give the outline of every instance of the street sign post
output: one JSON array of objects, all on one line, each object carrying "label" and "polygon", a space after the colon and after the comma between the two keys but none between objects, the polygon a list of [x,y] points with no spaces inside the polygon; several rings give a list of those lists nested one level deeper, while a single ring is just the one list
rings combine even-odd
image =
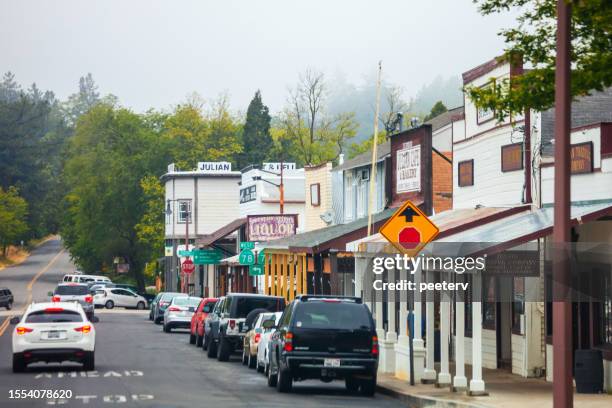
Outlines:
[{"label": "street sign post", "polygon": [[249,249],[243,249],[239,255],[239,264],[244,265],[254,265],[255,263],[255,255],[253,251]]},{"label": "street sign post", "polygon": [[193,273],[195,269],[195,265],[191,259],[189,258],[188,258],[182,263],[181,268],[182,272],[189,275],[189,274]]},{"label": "street sign post", "polygon": [[413,256],[417,254],[430,242],[438,235],[439,230],[431,220],[415,205],[408,200],[380,229],[380,233],[401,252]]},{"label": "street sign post", "polygon": [[251,249],[251,250],[255,248],[255,243],[251,241],[242,241],[244,242],[240,242],[240,249],[242,250],[247,249]]}]

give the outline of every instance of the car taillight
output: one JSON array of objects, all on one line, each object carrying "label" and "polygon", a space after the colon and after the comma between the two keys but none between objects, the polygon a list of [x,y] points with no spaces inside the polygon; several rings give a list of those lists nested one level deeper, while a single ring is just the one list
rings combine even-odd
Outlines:
[{"label": "car taillight", "polygon": [[372,345],[371,354],[376,355],[380,354],[379,353],[379,347],[378,340],[377,336],[373,336],[372,339]]},{"label": "car taillight", "polygon": [[89,325],[85,325],[80,327],[74,328],[75,331],[84,333],[84,334],[92,332],[91,331],[91,326]]},{"label": "car taillight", "polygon": [[236,325],[236,321],[232,319],[233,320],[229,320],[229,325],[230,329],[234,330],[232,329],[234,329]]},{"label": "car taillight", "polygon": [[49,307],[44,309],[44,311],[47,313],[56,313],[63,312],[64,310],[64,308],[58,307]]},{"label": "car taillight", "polygon": [[33,329],[26,327],[21,327],[21,326],[16,328],[16,333],[19,335],[23,335],[27,333],[29,333],[33,331]]},{"label": "car taillight", "polygon": [[293,333],[289,332],[288,331],[285,335],[285,341],[284,348],[283,346],[284,351],[289,352],[293,351],[293,343],[292,345],[293,337]]},{"label": "car taillight", "polygon": [[260,333],[256,333],[254,337],[254,339],[255,343],[259,343],[260,339],[261,339],[261,335]]},{"label": "car taillight", "polygon": [[175,311],[181,311],[181,309],[180,308],[175,306],[172,306],[168,308],[168,311],[172,312]]},{"label": "car taillight", "polygon": [[85,297],[85,302],[88,303],[92,303],[93,301],[93,297],[89,295]]},{"label": "car taillight", "polygon": [[60,302],[61,300],[60,296],[52,296],[52,297],[51,301],[54,302]]}]

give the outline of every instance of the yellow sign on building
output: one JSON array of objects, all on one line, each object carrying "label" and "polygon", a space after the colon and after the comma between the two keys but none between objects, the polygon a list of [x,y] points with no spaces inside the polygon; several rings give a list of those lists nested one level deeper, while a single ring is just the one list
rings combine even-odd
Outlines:
[{"label": "yellow sign on building", "polygon": [[392,244],[403,253],[413,256],[417,255],[424,247],[428,243],[432,241],[438,234],[439,230],[435,224],[415,205],[408,200],[378,231]]}]

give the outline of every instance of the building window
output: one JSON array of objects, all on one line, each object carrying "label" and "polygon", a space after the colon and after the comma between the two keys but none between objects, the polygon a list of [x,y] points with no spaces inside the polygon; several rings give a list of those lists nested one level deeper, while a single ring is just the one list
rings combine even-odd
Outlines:
[{"label": "building window", "polygon": [[353,192],[353,176],[351,171],[347,171],[345,174],[344,185],[344,216],[345,220],[352,220],[354,215],[353,212],[354,201]]},{"label": "building window", "polygon": [[360,218],[365,217],[368,204],[368,198],[367,189],[368,185],[367,181],[359,181],[357,188],[357,217],[355,218]]},{"label": "building window", "polygon": [[585,142],[571,145],[570,155],[571,159],[571,174],[593,173],[593,142]]},{"label": "building window", "polygon": [[496,320],[496,311],[495,288],[495,278],[491,277],[483,277],[483,300],[482,304],[483,314],[483,328],[493,330],[495,330]]},{"label": "building window", "polygon": [[[494,119],[495,117],[495,111],[490,109],[484,108],[478,108],[477,106],[477,124],[479,125],[490,121]],[[495,82],[491,81],[481,87],[482,88],[488,88],[493,87],[495,86]]]},{"label": "building window", "polygon": [[310,202],[311,206],[315,207],[320,206],[320,183],[315,183],[310,185]]},{"label": "building window", "polygon": [[513,277],[513,293],[512,316],[512,332],[515,334],[523,334],[524,330],[521,326],[522,316],[524,315],[525,295],[525,277]]},{"label": "building window", "polygon": [[256,200],[256,185],[253,185],[240,189],[240,204],[241,204]]},{"label": "building window", "polygon": [[190,223],[192,222],[191,209],[191,200],[179,200],[178,203],[178,223],[185,223],[188,218]]},{"label": "building window", "polygon": [[523,150],[522,143],[515,143],[507,145],[501,147],[501,168],[502,172],[507,172],[519,170],[523,170]]},{"label": "building window", "polygon": [[474,184],[474,159],[470,160],[463,161],[458,163],[458,187],[473,186]]}]

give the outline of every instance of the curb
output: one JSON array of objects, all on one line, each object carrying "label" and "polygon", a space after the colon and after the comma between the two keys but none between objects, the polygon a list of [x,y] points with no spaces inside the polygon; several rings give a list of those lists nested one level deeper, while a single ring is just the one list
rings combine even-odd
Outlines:
[{"label": "curb", "polygon": [[487,408],[490,406],[479,404],[475,404],[459,401],[455,401],[424,396],[419,396],[399,391],[397,389],[383,385],[379,383],[377,385],[377,392],[381,394],[389,396],[398,400],[408,405],[409,407],[413,408]]}]

